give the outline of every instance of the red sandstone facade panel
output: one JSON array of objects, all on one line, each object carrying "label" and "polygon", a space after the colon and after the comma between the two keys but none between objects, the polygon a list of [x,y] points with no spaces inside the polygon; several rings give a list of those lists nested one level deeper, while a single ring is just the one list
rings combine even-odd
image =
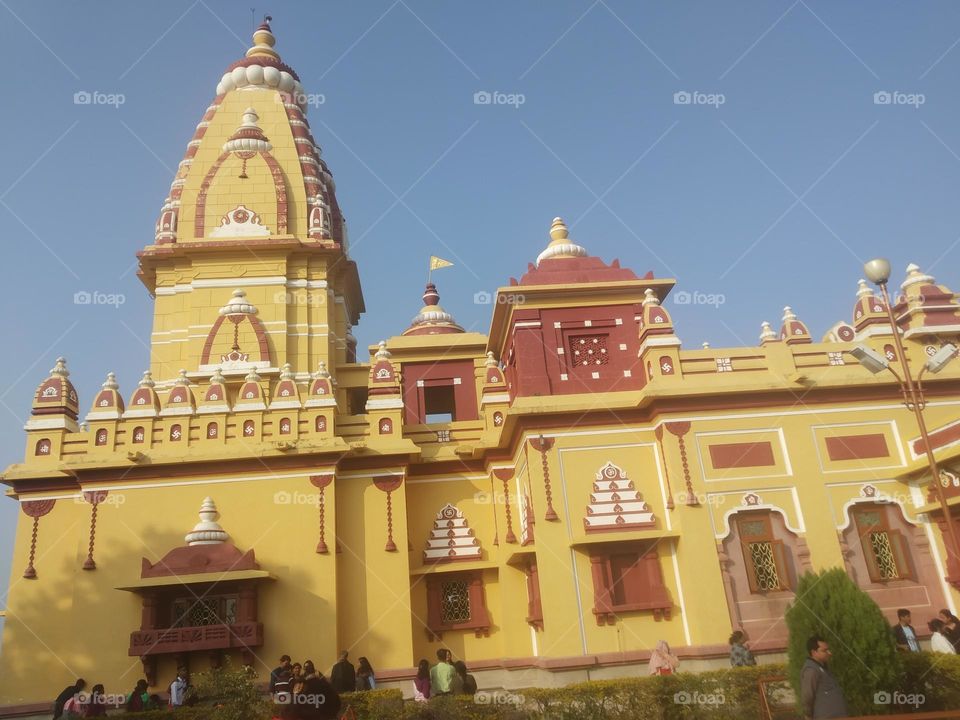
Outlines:
[{"label": "red sandstone facade panel", "polygon": [[829,460],[834,461],[842,461],[860,459],[889,457],[889,452],[884,434],[879,433],[871,434],[841,436],[824,438]]},{"label": "red sandstone facade panel", "polygon": [[709,445],[709,452],[712,464],[715,469],[774,466],[776,462],[771,442],[761,442],[730,443]]}]

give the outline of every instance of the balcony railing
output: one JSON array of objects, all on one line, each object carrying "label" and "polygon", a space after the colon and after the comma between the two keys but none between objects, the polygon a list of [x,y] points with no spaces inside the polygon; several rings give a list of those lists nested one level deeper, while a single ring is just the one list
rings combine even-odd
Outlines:
[{"label": "balcony railing", "polygon": [[263,643],[263,623],[239,623],[231,625],[224,624],[132,631],[128,655],[139,657],[162,654],[194,651],[260,647]]}]

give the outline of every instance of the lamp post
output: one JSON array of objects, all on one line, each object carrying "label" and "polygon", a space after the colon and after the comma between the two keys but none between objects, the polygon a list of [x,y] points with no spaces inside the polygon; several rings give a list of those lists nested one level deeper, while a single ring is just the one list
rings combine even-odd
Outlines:
[{"label": "lamp post", "polygon": [[[904,397],[904,404],[914,412],[932,476],[932,481],[946,525],[949,541],[948,554],[960,571],[960,543],[940,478],[940,472],[930,441],[923,413],[925,405],[921,382],[924,371],[939,372],[957,353],[957,348],[949,343],[926,362],[915,382],[912,377],[887,287],[890,274],[890,262],[883,258],[876,258],[865,263],[864,271],[868,279],[879,287],[893,335],[895,352],[903,374],[902,379],[889,364],[886,358],[865,347],[858,347],[854,354],[863,365],[875,373],[883,369],[889,370],[896,378]],[[948,556],[947,570],[949,577],[951,564]],[[960,581],[960,576],[953,581]]]}]

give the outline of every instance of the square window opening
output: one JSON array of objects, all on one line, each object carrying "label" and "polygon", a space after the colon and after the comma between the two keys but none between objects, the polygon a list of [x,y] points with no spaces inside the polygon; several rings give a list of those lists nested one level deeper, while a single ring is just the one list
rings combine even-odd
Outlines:
[{"label": "square window opening", "polygon": [[425,423],[446,423],[453,422],[456,418],[455,395],[455,389],[453,385],[423,387]]}]

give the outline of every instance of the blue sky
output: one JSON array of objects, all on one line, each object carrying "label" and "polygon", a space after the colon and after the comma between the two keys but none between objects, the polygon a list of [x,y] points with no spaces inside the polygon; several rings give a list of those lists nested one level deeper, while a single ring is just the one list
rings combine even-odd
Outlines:
[{"label": "blue sky", "polygon": [[[256,12],[272,14],[278,52],[324,102],[309,109],[313,132],[336,179],[369,309],[355,332],[363,346],[403,330],[418,308],[429,254],[457,263],[435,275],[445,306],[467,328],[486,332],[491,308],[473,299],[519,276],[545,245],[551,218],[563,215],[575,240],[606,260],[678,279],[678,288],[707,303],[667,304],[686,347],[753,344],[765,319],[778,328],[783,306],[789,303],[818,339],[836,320],[849,320],[862,261],[879,254],[891,257],[897,281],[912,261],[956,289],[960,169],[960,111],[956,79],[960,71],[960,5],[950,2],[624,2],[616,0],[460,3],[381,0],[351,3],[274,1]],[[31,395],[59,354],[67,356],[84,412],[107,371],[115,371],[126,396],[147,364],[152,302],[134,274],[134,252],[152,241],[154,224],[179,160],[225,68],[250,45],[250,2],[68,3],[0,0],[0,38],[9,67],[0,118],[0,225],[4,257],[0,270],[7,319],[0,368],[0,450],[3,464],[20,460]],[[0,502],[0,590],[8,583],[16,505]],[[73,304],[80,291],[124,296],[120,306]],[[74,104],[76,92],[122,95],[123,104]],[[475,104],[478,91],[515,96],[513,104]],[[18,577],[26,558],[13,559]]]}]

